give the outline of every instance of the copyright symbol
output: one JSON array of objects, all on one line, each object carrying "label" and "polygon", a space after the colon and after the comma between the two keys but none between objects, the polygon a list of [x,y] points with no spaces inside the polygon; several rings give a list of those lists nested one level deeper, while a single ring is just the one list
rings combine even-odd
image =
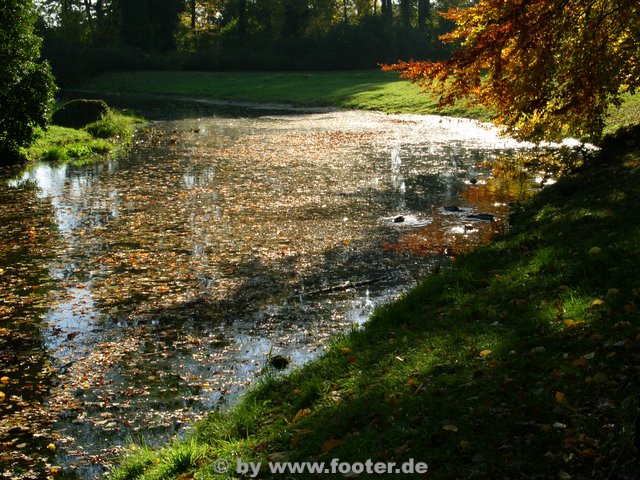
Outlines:
[{"label": "copyright symbol", "polygon": [[213,468],[215,472],[220,474],[227,473],[229,469],[229,462],[225,459],[218,459],[213,463]]}]

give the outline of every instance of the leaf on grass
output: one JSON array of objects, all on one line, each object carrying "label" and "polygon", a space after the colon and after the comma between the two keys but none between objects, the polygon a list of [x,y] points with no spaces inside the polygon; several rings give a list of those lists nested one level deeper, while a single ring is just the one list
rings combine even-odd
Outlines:
[{"label": "leaf on grass", "polygon": [[602,249],[600,247],[594,246],[587,252],[591,255],[595,255],[600,253]]},{"label": "leaf on grass", "polygon": [[581,367],[585,367],[588,366],[588,359],[584,358],[578,358],[580,359],[575,359],[572,363],[573,366]]},{"label": "leaf on grass", "polygon": [[55,451],[56,449],[56,447],[54,443],[49,443],[51,444],[47,445],[47,449],[51,451]]},{"label": "leaf on grass", "polygon": [[602,383],[606,381],[608,377],[607,376],[604,372],[597,372],[592,378],[593,382],[598,383]]},{"label": "leaf on grass", "polygon": [[603,300],[599,299],[595,299],[591,304],[593,306],[600,306],[604,305],[605,302]]},{"label": "leaf on grass", "polygon": [[6,376],[4,376],[0,378],[0,382],[4,384],[8,384],[10,382],[10,378]]},{"label": "leaf on grass", "polygon": [[566,403],[566,397],[564,393],[560,391],[557,391],[555,394],[555,399],[557,403],[562,404]]},{"label": "leaf on grass", "polygon": [[300,409],[296,414],[293,419],[293,422],[299,421],[301,418],[307,415],[311,414],[311,410],[307,408],[303,409]]},{"label": "leaf on grass", "polygon": [[10,332],[7,328],[0,328],[0,337],[3,336],[8,336]]},{"label": "leaf on grass", "polygon": [[479,354],[480,357],[484,357],[483,358],[488,356],[491,355],[492,351],[488,349],[484,349],[486,350],[482,350]]},{"label": "leaf on grass", "polygon": [[5,396],[4,392],[0,391],[0,401],[3,401],[6,395]]},{"label": "leaf on grass", "polygon": [[459,430],[457,425],[453,424],[448,424],[443,426],[443,429],[447,431],[454,432],[458,432]]},{"label": "leaf on grass", "polygon": [[331,451],[341,445],[344,444],[344,441],[340,439],[334,439],[326,441],[323,445],[322,444],[321,450],[323,453],[327,453]]}]

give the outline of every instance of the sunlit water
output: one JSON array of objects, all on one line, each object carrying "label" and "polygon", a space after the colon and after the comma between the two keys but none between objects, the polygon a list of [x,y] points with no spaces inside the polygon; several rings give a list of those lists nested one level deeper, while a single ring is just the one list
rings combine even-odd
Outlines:
[{"label": "sunlit water", "polygon": [[[482,162],[520,147],[513,141],[499,138],[494,129],[465,120],[357,112],[316,113],[249,111],[231,114],[182,104],[141,132],[129,154],[85,167],[40,165],[0,186],[0,346],[1,399],[0,456],[8,474],[32,479],[59,466],[66,475],[92,479],[105,472],[105,466],[131,439],[156,444],[188,429],[188,424],[212,408],[227,406],[247,385],[274,371],[268,365],[269,354],[291,356],[293,369],[319,354],[332,336],[363,324],[375,306],[408,288],[446,257],[488,240],[505,226],[506,204],[522,193],[522,189],[493,180]],[[496,222],[467,219],[467,214],[491,213]],[[160,118],[154,109],[147,116]]]}]

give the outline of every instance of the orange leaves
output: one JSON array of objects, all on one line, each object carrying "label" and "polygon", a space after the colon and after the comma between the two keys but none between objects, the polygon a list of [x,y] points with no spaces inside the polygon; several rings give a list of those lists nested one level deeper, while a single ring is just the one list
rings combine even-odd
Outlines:
[{"label": "orange leaves", "polygon": [[[470,8],[450,10],[445,16],[457,25],[454,31],[441,37],[442,41],[461,45],[451,59],[436,62],[424,61],[401,62],[383,68],[400,72],[402,76],[431,89],[432,94],[438,97],[440,106],[453,104],[456,100],[471,98],[498,111],[497,121],[512,128],[512,133],[531,139],[551,137],[598,135],[609,103],[616,98],[632,77],[633,86],[638,86],[640,79],[633,73],[637,67],[634,48],[623,49],[609,38],[633,38],[634,34],[630,25],[640,23],[634,0],[623,0],[621,6],[604,0],[572,2],[537,0],[526,2],[505,2],[501,0],[481,0]],[[601,11],[601,15],[588,15],[592,8]],[[627,10],[636,18],[629,19]],[[586,38],[584,32],[592,33]]]}]

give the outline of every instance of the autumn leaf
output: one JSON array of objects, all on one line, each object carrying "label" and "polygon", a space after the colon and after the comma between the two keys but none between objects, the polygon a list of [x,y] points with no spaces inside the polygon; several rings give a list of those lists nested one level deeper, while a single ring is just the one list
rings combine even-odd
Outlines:
[{"label": "autumn leaf", "polygon": [[486,350],[482,350],[479,354],[480,357],[484,357],[483,358],[488,356],[491,355],[492,351],[488,349],[484,349]]},{"label": "autumn leaf", "polygon": [[562,404],[566,403],[566,397],[564,393],[560,391],[557,391],[555,394],[555,399],[557,403]]},{"label": "autumn leaf", "polygon": [[448,424],[446,425],[442,426],[443,430],[453,432],[458,432],[459,430],[457,425],[453,424]]},{"label": "autumn leaf", "polygon": [[572,363],[573,366],[581,367],[585,367],[588,366],[588,359],[584,358],[578,358],[580,359],[575,359]]},{"label": "autumn leaf", "polygon": [[10,378],[8,376],[4,376],[0,378],[0,382],[4,384],[8,384],[10,382]]},{"label": "autumn leaf", "polygon": [[596,299],[590,304],[595,307],[596,306],[600,306],[604,305],[604,301],[600,299]]},{"label": "autumn leaf", "polygon": [[331,451],[341,445],[344,444],[344,441],[340,439],[334,439],[326,441],[323,445],[322,444],[321,450],[323,453],[327,453]]},{"label": "autumn leaf", "polygon": [[303,409],[300,409],[296,414],[293,419],[293,422],[297,422],[298,421],[305,416],[311,414],[311,410],[307,408]]}]

